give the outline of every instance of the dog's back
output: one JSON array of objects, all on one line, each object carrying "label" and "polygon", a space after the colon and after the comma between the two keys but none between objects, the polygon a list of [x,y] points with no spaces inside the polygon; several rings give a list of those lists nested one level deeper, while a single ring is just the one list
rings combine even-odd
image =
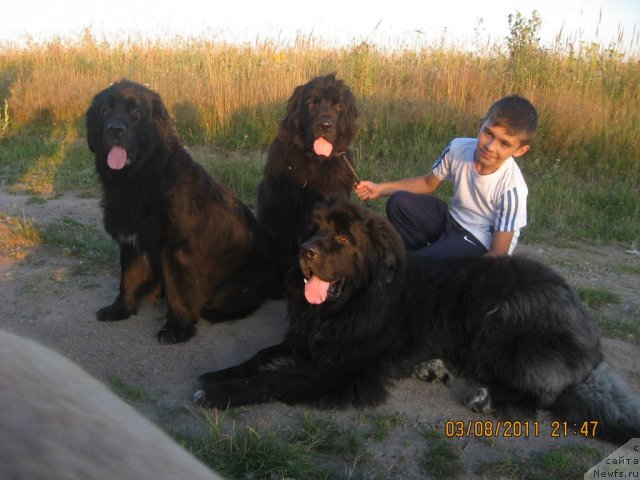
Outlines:
[{"label": "dog's back", "polygon": [[484,386],[468,399],[467,406],[486,413],[496,411],[509,418],[533,415],[537,408],[550,409],[557,418],[578,426],[590,423],[597,425],[597,436],[619,443],[640,435],[640,399],[604,364],[599,327],[594,318],[561,276],[542,263],[522,257],[515,256],[498,258],[473,258],[445,261],[409,257],[408,282],[419,285],[421,295],[415,291],[402,303],[411,307],[403,313],[410,322],[405,329],[421,339],[411,360],[443,358],[453,362],[462,374]]},{"label": "dog's back", "polygon": [[142,480],[166,480],[185,479],[212,480],[220,478],[179,446],[162,431],[139,414],[79,367],[57,353],[34,342],[0,330],[0,432],[0,478],[39,480],[59,479],[78,480],[94,479],[99,480],[131,479]]}]

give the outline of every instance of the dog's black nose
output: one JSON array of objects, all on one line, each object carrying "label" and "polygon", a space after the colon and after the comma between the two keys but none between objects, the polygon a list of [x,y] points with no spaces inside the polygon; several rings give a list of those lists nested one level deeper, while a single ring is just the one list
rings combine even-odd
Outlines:
[{"label": "dog's black nose", "polygon": [[114,138],[118,138],[123,135],[123,134],[125,130],[125,125],[121,122],[117,121],[119,122],[112,122],[107,125],[107,130],[109,134],[110,135]]},{"label": "dog's black nose", "polygon": [[306,248],[302,247],[300,251],[300,254],[303,259],[309,260],[313,260],[318,257],[318,252],[316,249],[312,248]]},{"label": "dog's black nose", "polygon": [[320,123],[320,126],[321,130],[325,132],[330,130],[333,128],[334,124],[334,122],[330,119],[326,119]]}]

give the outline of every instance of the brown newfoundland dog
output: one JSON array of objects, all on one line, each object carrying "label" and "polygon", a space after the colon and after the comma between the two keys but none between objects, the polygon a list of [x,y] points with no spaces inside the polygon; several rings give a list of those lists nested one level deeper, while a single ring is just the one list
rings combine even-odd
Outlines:
[{"label": "brown newfoundland dog", "polygon": [[142,300],[164,293],[168,305],[165,324],[157,335],[160,342],[173,343],[185,341],[196,333],[195,324],[200,315],[214,322],[242,317],[255,310],[272,290],[273,276],[265,265],[263,247],[253,215],[230,190],[215,180],[193,160],[181,145],[160,95],[139,84],[124,80],[110,86],[95,96],[86,114],[87,138],[103,188],[102,204],[105,230],[119,243],[121,270],[120,292],[115,301],[97,312],[98,321],[124,320],[134,313]]},{"label": "brown newfoundland dog", "polygon": [[311,232],[301,247],[298,265],[290,270],[287,281],[289,328],[282,343],[260,351],[252,358],[236,366],[202,375],[195,400],[202,405],[219,408],[274,400],[292,403],[304,402],[326,406],[375,405],[385,400],[387,386],[393,377],[413,375],[424,380],[452,381],[447,366],[477,384],[465,401],[469,408],[483,413],[496,412],[513,419],[535,414],[537,408],[550,409],[555,419],[566,420],[572,432],[584,429],[620,444],[640,435],[640,401],[603,361],[599,330],[594,320],[564,280],[546,266],[523,257],[479,258],[440,260],[405,255],[401,239],[387,220],[356,204],[338,204],[317,210]]},{"label": "brown newfoundland dog", "polygon": [[274,259],[277,265],[278,283],[282,284],[286,271],[295,261],[303,226],[317,202],[337,198],[349,199],[355,180],[352,169],[353,161],[349,146],[356,132],[357,109],[355,98],[346,84],[332,75],[315,78],[303,85],[297,87],[288,101],[286,115],[279,125],[277,137],[271,145],[258,193],[257,210],[258,221],[269,235],[273,243]]}]

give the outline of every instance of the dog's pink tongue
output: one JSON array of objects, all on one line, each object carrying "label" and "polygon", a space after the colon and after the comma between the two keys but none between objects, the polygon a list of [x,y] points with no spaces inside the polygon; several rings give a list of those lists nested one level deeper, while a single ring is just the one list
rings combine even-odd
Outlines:
[{"label": "dog's pink tongue", "polygon": [[332,144],[323,137],[320,137],[314,141],[314,151],[317,155],[322,156],[329,157],[333,149]]},{"label": "dog's pink tongue", "polygon": [[322,280],[315,276],[312,276],[307,282],[305,286],[305,297],[309,303],[314,304],[322,304],[326,300],[330,283]]},{"label": "dog's pink tongue", "polygon": [[108,155],[107,161],[108,165],[111,169],[118,170],[122,169],[125,166],[127,158],[127,153],[125,149],[119,146],[113,146]]}]

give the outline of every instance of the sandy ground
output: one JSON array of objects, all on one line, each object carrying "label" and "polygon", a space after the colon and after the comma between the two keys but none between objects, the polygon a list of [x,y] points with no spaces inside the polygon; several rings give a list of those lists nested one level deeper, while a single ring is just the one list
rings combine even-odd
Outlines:
[{"label": "sandy ground", "polygon": [[[72,359],[97,378],[108,383],[113,377],[147,392],[149,398],[133,405],[165,428],[180,432],[190,432],[201,424],[194,414],[185,413],[184,405],[195,409],[192,399],[196,377],[203,372],[224,367],[245,359],[261,348],[279,341],[286,327],[284,301],[268,301],[253,315],[243,320],[219,324],[199,323],[197,335],[184,345],[160,345],[154,336],[162,324],[163,303],[145,306],[136,316],[122,322],[104,323],[95,320],[95,311],[115,299],[118,286],[118,265],[96,268],[51,247],[36,247],[23,259],[0,255],[0,328],[37,340]],[[444,433],[446,422],[452,420],[472,421],[489,419],[468,412],[459,402],[465,391],[465,382],[457,379],[452,388],[407,379],[396,383],[387,402],[368,413],[397,415],[402,421],[385,441],[366,445],[370,454],[366,462],[355,466],[362,478],[423,478],[417,460],[425,449],[424,428],[432,427]],[[622,300],[620,304],[605,308],[604,313],[622,321],[637,321],[640,304],[640,255],[630,246],[595,247],[582,244],[560,245],[520,245],[519,252],[533,256],[551,265],[563,274],[573,286],[598,287],[617,293]],[[550,418],[542,411],[539,416],[539,435],[519,438],[487,438],[464,437],[451,440],[459,447],[467,471],[459,478],[482,478],[476,472],[481,462],[492,461],[513,453],[520,455],[574,443],[585,444],[601,450],[603,458],[617,447],[597,440],[574,437],[553,439],[550,435]],[[0,212],[46,222],[67,216],[102,230],[99,200],[80,198],[70,194],[42,203],[31,203],[28,196],[9,194],[0,188]],[[305,412],[312,412],[343,425],[352,425],[361,413],[355,409],[336,411],[316,411],[304,406],[293,407],[275,403],[238,410],[232,418],[253,426],[296,426]],[[640,394],[640,348],[627,341],[604,339],[605,354],[611,366]],[[346,476],[358,461],[340,466]]]}]

